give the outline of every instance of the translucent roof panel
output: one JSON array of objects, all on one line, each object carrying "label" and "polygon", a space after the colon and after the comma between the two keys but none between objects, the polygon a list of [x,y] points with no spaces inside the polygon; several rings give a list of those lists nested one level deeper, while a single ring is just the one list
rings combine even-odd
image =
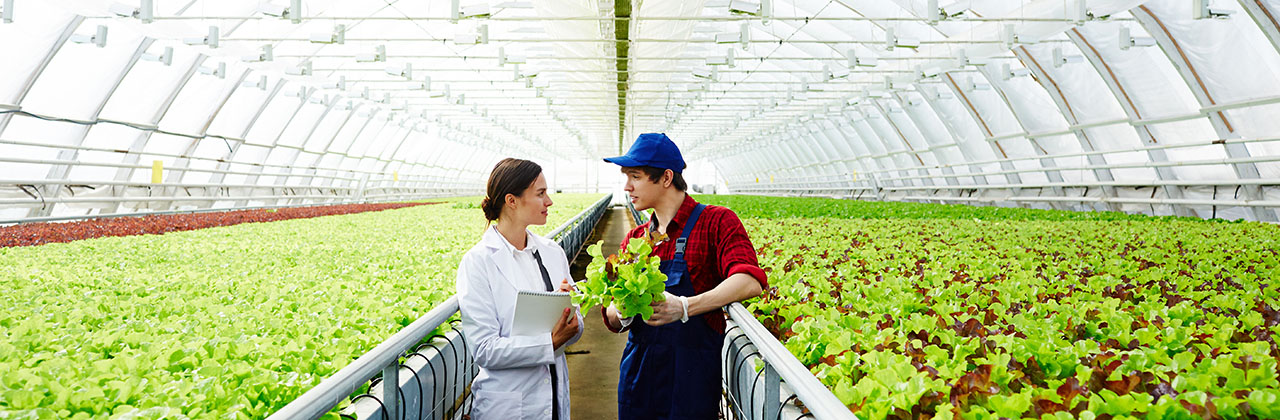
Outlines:
[{"label": "translucent roof panel", "polygon": [[[694,174],[717,179],[689,181],[742,192],[851,196],[873,190],[898,199],[931,193],[956,198],[962,192],[989,200],[973,203],[1079,209],[1096,208],[1202,214],[1215,186],[1241,189],[1225,214],[1277,221],[1271,205],[1280,171],[1280,78],[1280,4],[1273,0],[1242,2],[1213,0],[1212,15],[1202,16],[1183,0],[943,1],[899,0],[868,2],[815,0],[459,1],[395,2],[360,0],[303,0],[299,11],[284,0],[161,1],[145,14],[138,0],[20,0],[12,22],[0,23],[0,164],[9,178],[55,178],[45,185],[85,178],[147,184],[151,160],[160,160],[173,171],[164,180],[181,183],[255,183],[279,195],[278,184],[358,186],[359,180],[411,172],[477,186],[489,165],[506,156],[527,157],[548,166],[577,166],[622,152],[639,133],[666,132],[680,147]],[[1036,200],[1049,195],[1083,194],[1096,202]],[[852,179],[848,191],[815,188]],[[47,216],[72,212],[44,209],[20,214]],[[1163,206],[1135,202],[1143,194]]]}]

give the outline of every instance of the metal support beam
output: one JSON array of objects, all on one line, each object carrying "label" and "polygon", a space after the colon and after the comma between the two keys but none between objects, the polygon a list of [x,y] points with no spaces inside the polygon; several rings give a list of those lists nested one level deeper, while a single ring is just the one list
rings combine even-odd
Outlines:
[{"label": "metal support beam", "polygon": [[[169,92],[164,101],[160,103],[156,111],[146,123],[153,125],[158,125],[170,108],[177,97],[199,68],[209,56],[200,54],[184,72],[172,92]],[[124,157],[124,164],[138,164],[141,154],[154,131],[142,131],[135,139],[128,149],[129,154]],[[117,181],[129,181],[132,177],[137,168],[121,168],[113,178]],[[102,213],[113,213],[117,212],[119,204],[115,203],[104,209]]]},{"label": "metal support beam", "polygon": [[1254,21],[1279,54],[1280,52],[1280,18],[1276,15],[1280,14],[1280,10],[1276,10],[1267,3],[1262,0],[1238,0],[1239,4]]},{"label": "metal support beam", "polygon": [[[1082,123],[1076,116],[1070,102],[1057,82],[1030,53],[1025,46],[1020,46],[1013,49],[1014,54],[1022,62],[1024,67],[1031,71],[1035,79],[1049,95],[1070,126],[1077,126]],[[1093,152],[1097,150],[1083,129],[1074,128],[1072,131],[1081,149],[1087,152]],[[1098,169],[1093,171],[1095,178],[1100,181],[1113,181],[1114,177],[1109,169]],[[1087,157],[1089,164],[1107,166],[1105,156],[1092,154]],[[1116,197],[1116,193],[1113,188],[1102,188],[1102,194],[1107,197]],[[1113,211],[1119,211],[1118,206],[1107,202],[1106,210]]]},{"label": "metal support beam", "polygon": [[[1067,31],[1068,37],[1074,41],[1086,59],[1090,62],[1119,103],[1131,122],[1143,119],[1142,115],[1120,80],[1098,51],[1078,29],[1074,28]],[[1144,147],[1154,146],[1158,142],[1147,125],[1133,125]],[[1176,174],[1170,167],[1156,166],[1154,170],[1158,179],[1162,181],[1170,181],[1177,180]],[[1148,150],[1146,154],[1150,162],[1157,163],[1168,162],[1167,153],[1163,150]],[[1164,189],[1165,195],[1171,199],[1182,199],[1184,195],[1182,189],[1178,187]],[[1173,206],[1175,215],[1182,216],[1194,217],[1196,212],[1184,206]],[[1092,157],[1089,163],[1093,163]]]},{"label": "metal support beam", "polygon": [[[1191,90],[1201,107],[1209,107],[1217,104],[1195,67],[1172,33],[1154,13],[1143,4],[1130,11],[1139,23],[1146,29],[1169,58]],[[1239,138],[1224,111],[1212,111],[1207,115],[1217,135],[1224,139]],[[1255,179],[1261,177],[1254,163],[1238,163],[1231,165],[1237,176],[1243,179]],[[1240,144],[1226,143],[1223,148],[1229,158],[1247,158],[1251,155],[1246,146]],[[1278,220],[1275,212],[1268,209],[1251,208],[1245,209],[1254,220],[1273,222]],[[1251,200],[1263,200],[1263,194],[1260,187],[1243,188],[1245,196]]]},{"label": "metal support beam", "polygon": [[[144,38],[139,44],[131,58],[117,75],[111,87],[100,100],[91,115],[90,120],[97,120],[101,112],[127,75],[140,59],[150,45],[154,44],[154,39]],[[45,179],[68,179],[71,169],[71,165],[54,165],[47,174]],[[70,143],[73,147],[83,145],[92,127],[88,125],[80,126],[81,133]],[[49,206],[31,210],[27,217],[47,217],[51,215],[55,206],[50,204]],[[74,148],[60,150],[57,159],[62,160],[76,160],[79,155],[79,150]],[[56,198],[61,196],[66,189],[62,188],[57,188],[50,191],[45,191],[45,196]]]},{"label": "metal support beam", "polygon": [[[73,17],[52,45],[45,56],[32,72],[30,73],[19,92],[12,105],[16,105],[20,106],[25,98],[30,92],[36,81],[48,66],[56,55],[66,43],[74,34],[75,31],[85,18],[77,15]],[[0,114],[0,135],[4,132],[13,117],[12,113]]]},{"label": "metal support beam", "polygon": [[[947,86],[951,88],[952,92],[956,94],[977,124],[988,138],[994,135],[990,128],[964,92],[959,86],[950,73],[945,73],[944,78]],[[1003,159],[1009,159],[1008,155],[998,141],[989,141],[988,143],[997,156]],[[1022,184],[1021,177],[1016,173],[1006,174],[1006,183],[1013,185]],[[1004,171],[1011,171],[1016,169],[1011,162],[1001,160],[999,164]],[[1021,193],[1021,189],[1016,188],[1011,189],[1013,195],[1017,195]]]}]

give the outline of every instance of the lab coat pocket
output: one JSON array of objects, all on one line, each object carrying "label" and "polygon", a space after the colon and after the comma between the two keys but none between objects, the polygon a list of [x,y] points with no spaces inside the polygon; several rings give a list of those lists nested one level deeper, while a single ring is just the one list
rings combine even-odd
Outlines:
[{"label": "lab coat pocket", "polygon": [[473,420],[486,420],[490,419],[507,420],[521,417],[523,395],[518,392],[508,392],[476,391],[474,405],[471,414]]}]

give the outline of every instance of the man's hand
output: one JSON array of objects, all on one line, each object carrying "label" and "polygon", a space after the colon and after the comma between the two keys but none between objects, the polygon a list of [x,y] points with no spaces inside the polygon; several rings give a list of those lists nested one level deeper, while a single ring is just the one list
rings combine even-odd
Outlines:
[{"label": "man's hand", "polygon": [[761,295],[761,285],[754,277],[743,273],[738,273],[731,276],[710,291],[691,297],[680,297],[664,292],[666,298],[665,302],[656,302],[651,305],[654,309],[654,313],[650,320],[646,321],[649,325],[658,326],[681,320],[684,310],[683,299],[688,305],[688,314],[690,318],[716,310],[733,302],[737,302]]},{"label": "man's hand", "polygon": [[682,301],[685,297],[675,296],[668,292],[664,292],[664,301],[651,303],[654,312],[652,316],[645,322],[651,326],[659,326],[681,321],[685,313],[685,307]]}]

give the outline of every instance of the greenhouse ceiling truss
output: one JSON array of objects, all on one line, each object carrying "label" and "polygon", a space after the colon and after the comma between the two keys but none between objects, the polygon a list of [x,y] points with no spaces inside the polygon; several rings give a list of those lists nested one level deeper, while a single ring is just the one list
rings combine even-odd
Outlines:
[{"label": "greenhouse ceiling truss", "polygon": [[508,155],[543,161],[595,159],[620,152],[639,132],[664,131],[680,144],[692,166],[713,165],[728,191],[1150,213],[1276,221],[1280,200],[1280,117],[1280,2],[1273,0],[1044,0],[852,2],[848,0],[637,2],[566,0],[523,2],[166,1],[7,0],[0,9],[0,54],[13,58],[0,72],[0,168],[0,220],[15,221],[125,212],[368,201],[477,193],[491,163]]}]

